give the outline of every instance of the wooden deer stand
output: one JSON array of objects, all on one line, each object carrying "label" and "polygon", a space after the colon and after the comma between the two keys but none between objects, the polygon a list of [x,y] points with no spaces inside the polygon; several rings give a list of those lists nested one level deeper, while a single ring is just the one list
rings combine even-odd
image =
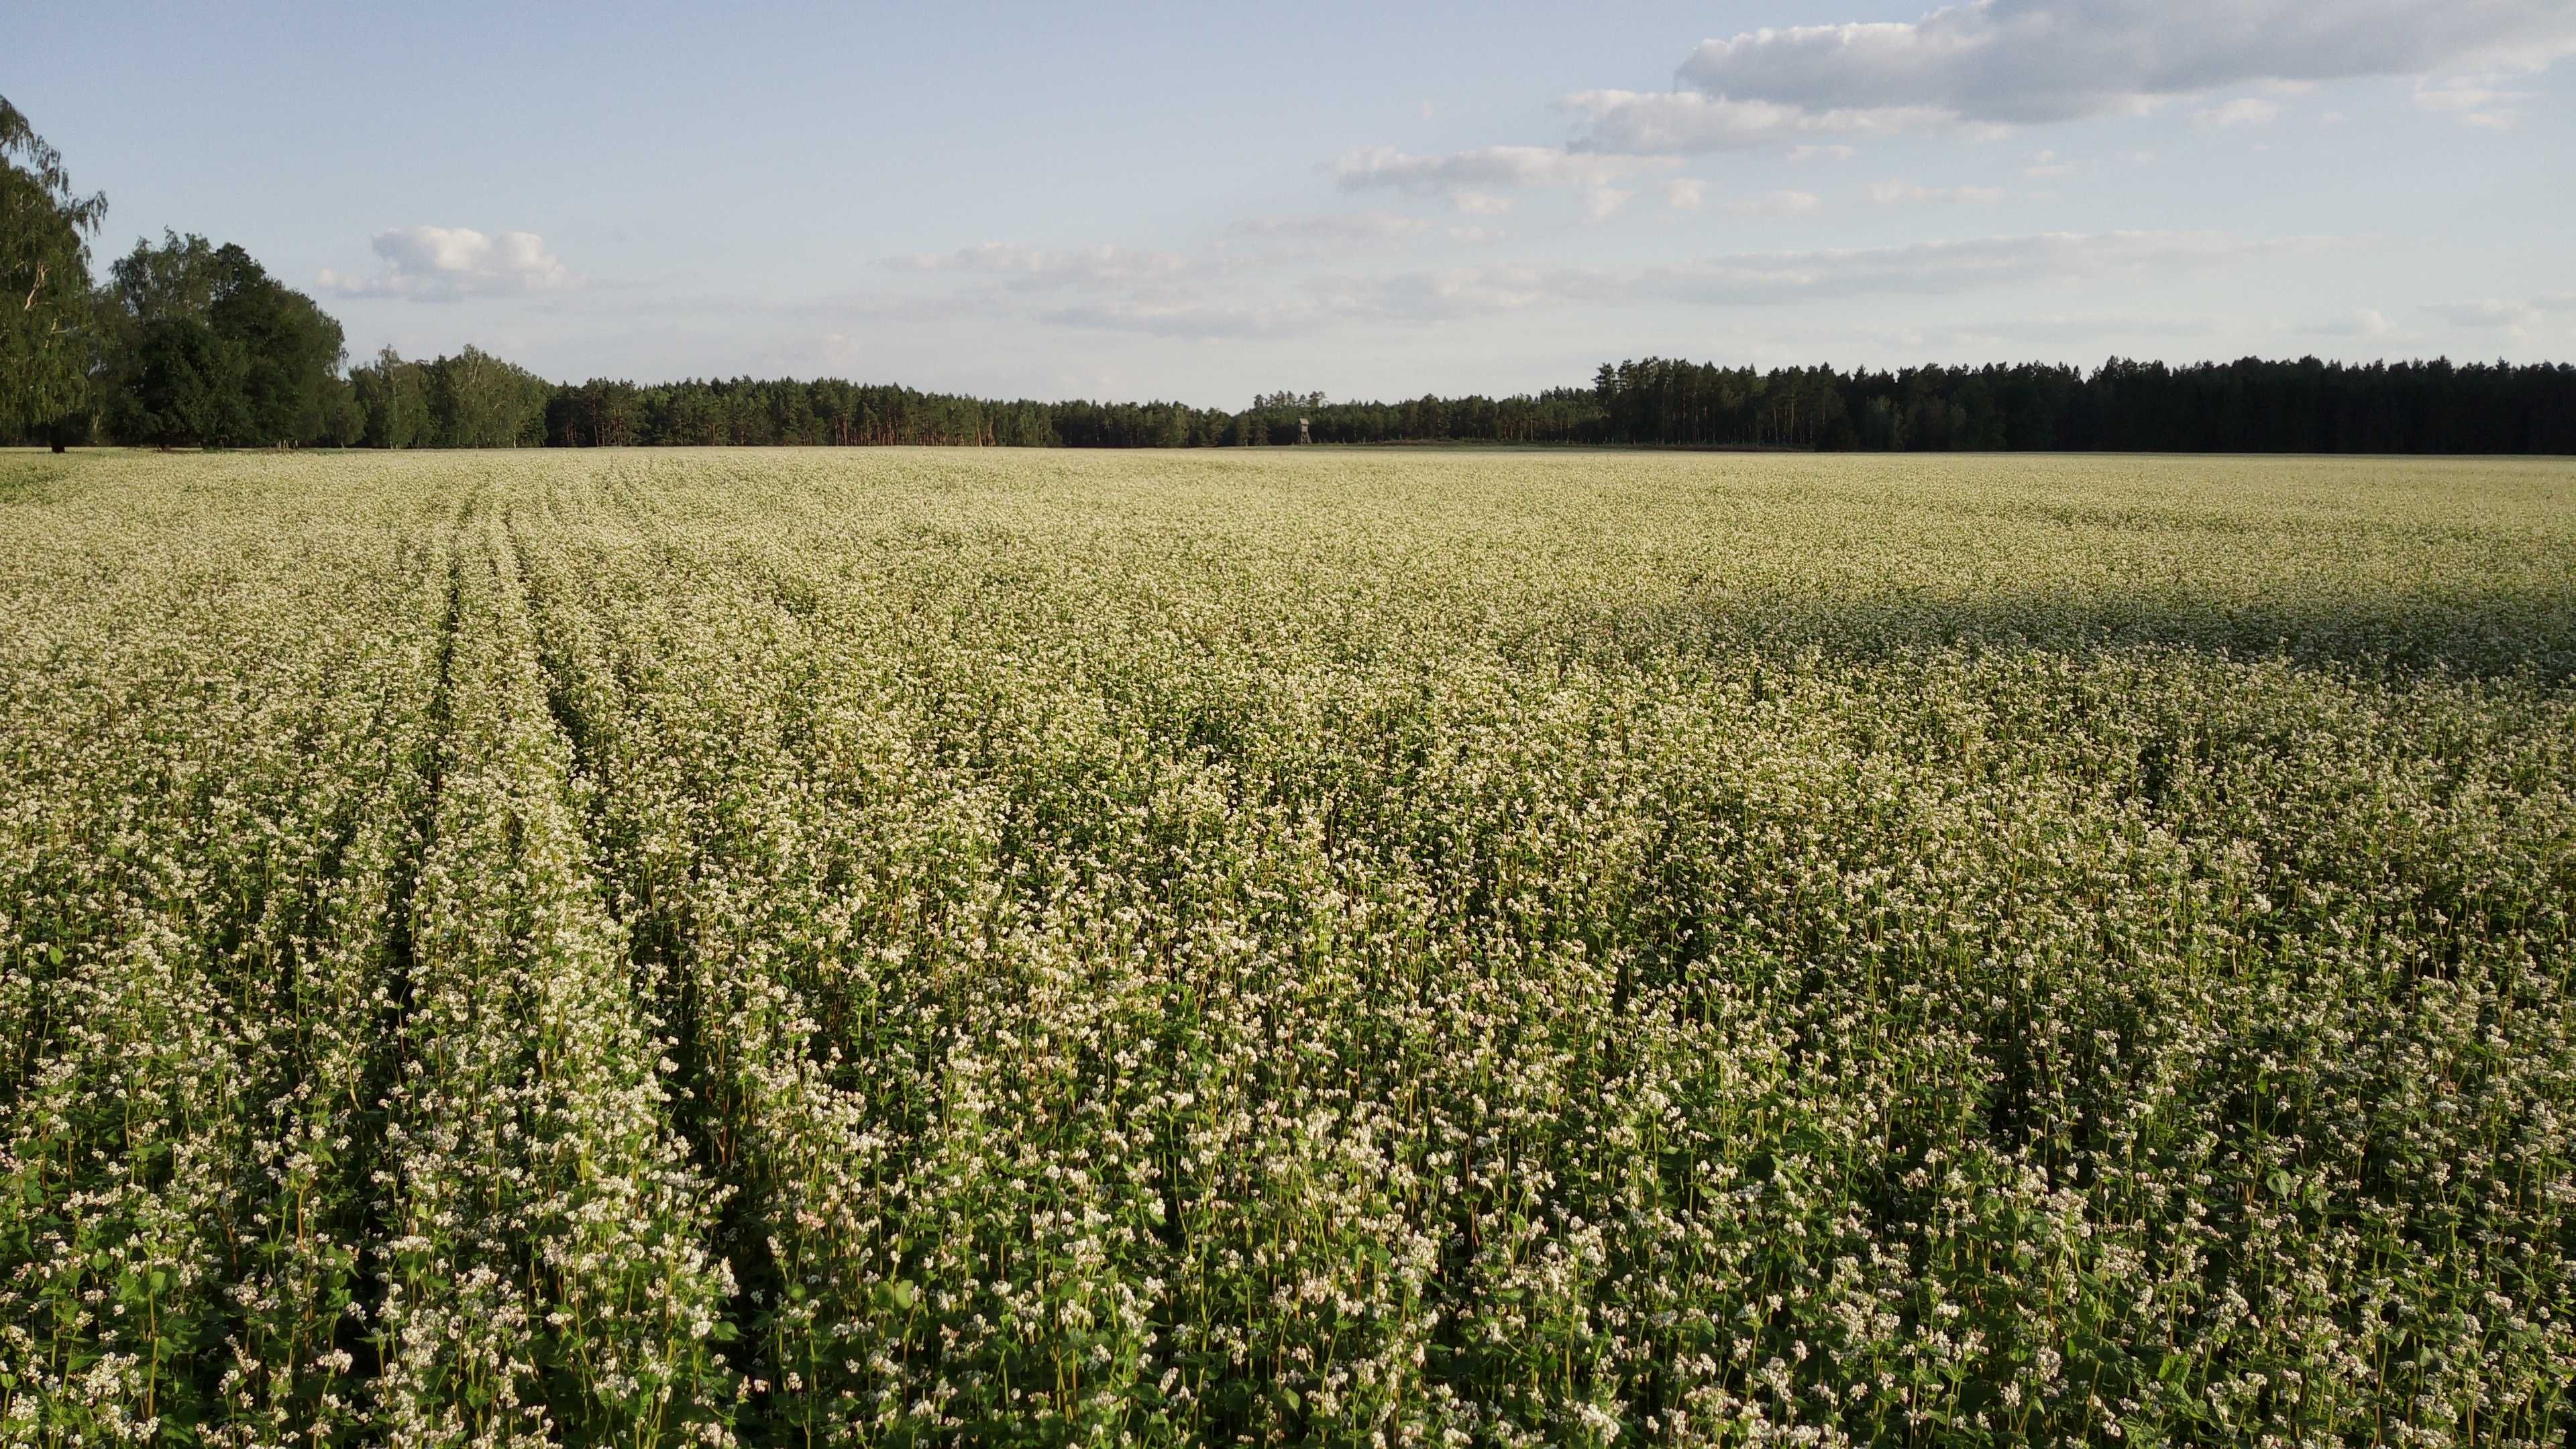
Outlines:
[{"label": "wooden deer stand", "polygon": [[1309,429],[1309,420],[1302,416],[1298,419],[1299,433],[1299,445],[1311,444],[1311,435]]}]

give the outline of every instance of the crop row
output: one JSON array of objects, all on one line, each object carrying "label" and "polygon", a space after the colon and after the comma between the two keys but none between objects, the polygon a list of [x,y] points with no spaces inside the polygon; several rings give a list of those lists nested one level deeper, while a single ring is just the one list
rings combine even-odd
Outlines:
[{"label": "crop row", "polygon": [[135,485],[13,503],[0,891],[9,1197],[0,1203],[0,1422],[13,1440],[474,1443],[2121,1441],[2556,1443],[2576,1414],[2576,711],[2563,485],[2509,467],[2336,480],[2244,463],[2185,478],[2122,459],[1889,476],[1781,460],[642,458],[236,461],[210,496],[173,463],[125,462]]}]

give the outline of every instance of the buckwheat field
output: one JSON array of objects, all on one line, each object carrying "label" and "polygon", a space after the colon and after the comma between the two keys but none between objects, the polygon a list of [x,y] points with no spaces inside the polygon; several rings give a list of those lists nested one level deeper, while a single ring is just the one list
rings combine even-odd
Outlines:
[{"label": "buckwheat field", "polygon": [[0,464],[0,1430],[7,1444],[2565,1444],[2576,1399],[2576,469],[2568,463],[1234,451],[1190,455],[894,451],[14,457]]}]

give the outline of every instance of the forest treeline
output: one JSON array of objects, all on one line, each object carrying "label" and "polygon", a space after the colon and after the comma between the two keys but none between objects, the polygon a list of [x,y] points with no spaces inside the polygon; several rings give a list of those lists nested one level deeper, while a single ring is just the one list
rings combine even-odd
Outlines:
[{"label": "forest treeline", "polygon": [[1395,402],[1331,402],[1318,395],[1268,394],[1238,413],[1163,403],[995,401],[833,380],[712,380],[653,385],[601,380],[557,388],[525,421],[525,439],[556,445],[959,444],[1084,447],[1283,446],[1307,436],[1317,443],[1483,442],[1625,444],[1889,451],[2046,450],[2576,453],[2576,368],[2565,364],[2346,363],[2250,359],[2182,366],[2114,359],[2089,372],[2063,365],[1924,366],[1895,371],[1735,367],[1653,358],[1600,367],[1591,385],[1500,398],[1430,396]]},{"label": "forest treeline", "polygon": [[729,445],[1175,447],[1434,442],[1561,443],[1895,451],[2017,450],[2576,453],[2576,365],[2424,361],[2351,365],[2308,358],[2171,365],[2114,358],[2090,371],[2060,364],[1913,367],[1898,371],[1738,367],[1656,358],[1601,365],[1589,384],[1499,398],[1429,396],[1394,402],[1333,402],[1316,393],[1265,394],[1240,411],[1155,402],[997,400],[826,378],[555,382],[473,347],[424,361],[386,350],[350,366],[340,325],[307,295],[276,281],[241,247],[174,233],[140,241],[93,282],[87,238],[101,226],[106,201],[72,188],[60,157],[0,98],[0,294],[18,305],[0,305],[0,443],[420,447]]}]

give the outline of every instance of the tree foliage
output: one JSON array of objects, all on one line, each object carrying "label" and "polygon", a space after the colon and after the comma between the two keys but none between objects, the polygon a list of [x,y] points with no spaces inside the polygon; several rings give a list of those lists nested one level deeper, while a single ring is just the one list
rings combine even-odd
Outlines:
[{"label": "tree foliage", "polygon": [[185,323],[202,328],[232,356],[222,375],[234,391],[214,413],[223,429],[196,441],[282,446],[355,440],[359,422],[341,370],[345,357],[342,329],[309,296],[280,284],[240,245],[215,246],[202,236],[166,232],[159,246],[143,240],[110,267],[108,311],[123,344],[109,378],[111,431],[140,440],[167,441],[167,374],[174,334],[165,329],[156,360],[166,371],[148,385],[159,390],[146,398],[146,342],[162,324]]},{"label": "tree foliage", "polygon": [[1296,444],[1302,418],[1316,443],[1493,442],[1895,451],[2055,451],[2576,453],[2576,369],[2562,364],[2343,363],[2253,360],[2173,366],[2114,358],[2092,372],[2053,363],[1844,371],[1822,366],[1767,369],[1650,358],[1601,366],[1591,385],[1504,397],[1431,395],[1391,402],[1328,402],[1321,393],[1269,392],[1238,414],[1171,403],[1001,401],[832,379],[713,379],[649,385],[603,378],[555,388],[544,405],[544,440],[554,445],[947,445],[1109,447],[1267,446]]},{"label": "tree foliage", "polygon": [[59,152],[38,135],[25,115],[0,96],[0,432],[51,433],[59,445],[62,428],[87,406],[88,388],[90,296],[88,236],[100,226],[107,206],[103,194],[81,196],[73,187]]},{"label": "tree foliage", "polygon": [[423,361],[404,360],[391,347],[381,350],[374,361],[351,370],[351,381],[360,418],[358,436],[371,447],[534,447],[546,442],[548,400],[562,390],[532,372],[469,345],[453,356]]},{"label": "tree foliage", "polygon": [[368,447],[394,449],[420,445],[428,428],[428,408],[422,364],[403,360],[392,346],[381,348],[373,362],[351,368],[350,379],[362,422],[359,441]]},{"label": "tree foliage", "polygon": [[244,349],[198,319],[185,316],[158,317],[142,325],[121,399],[117,428],[129,440],[161,446],[225,444],[246,437],[254,427],[246,400],[249,365]]}]

